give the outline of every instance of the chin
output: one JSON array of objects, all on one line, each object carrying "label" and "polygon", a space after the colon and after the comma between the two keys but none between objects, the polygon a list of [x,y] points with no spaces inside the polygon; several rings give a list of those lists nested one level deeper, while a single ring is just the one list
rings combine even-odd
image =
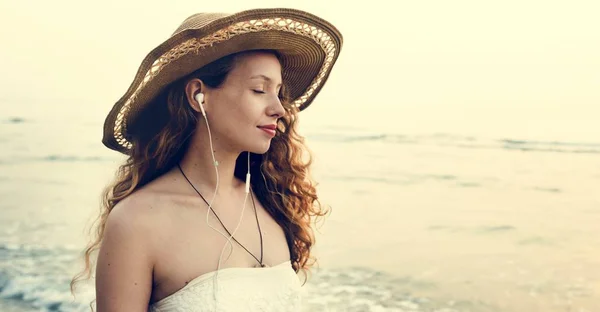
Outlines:
[{"label": "chin", "polygon": [[270,148],[270,140],[268,143],[264,144],[256,145],[252,146],[247,150],[254,154],[265,154]]},{"label": "chin", "polygon": [[270,146],[265,147],[267,148],[258,148],[254,150],[252,150],[249,152],[256,154],[266,154],[264,153],[268,152]]}]

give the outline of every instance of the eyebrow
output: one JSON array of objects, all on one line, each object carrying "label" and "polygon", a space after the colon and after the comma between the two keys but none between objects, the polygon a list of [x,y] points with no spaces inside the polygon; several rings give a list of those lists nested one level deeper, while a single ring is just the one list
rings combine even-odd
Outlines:
[{"label": "eyebrow", "polygon": [[[270,82],[274,81],[272,79],[264,75],[260,74],[259,75],[255,75],[250,77],[250,79],[262,79],[266,81]],[[281,86],[281,82],[280,84],[277,86]]]}]

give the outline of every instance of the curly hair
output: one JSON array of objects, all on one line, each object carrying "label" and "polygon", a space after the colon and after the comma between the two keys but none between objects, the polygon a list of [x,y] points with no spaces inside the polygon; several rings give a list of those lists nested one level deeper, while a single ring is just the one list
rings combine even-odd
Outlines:
[{"label": "curly hair", "polygon": [[[220,86],[234,66],[237,58],[243,52],[224,57],[205,66],[168,86],[135,120],[131,120],[128,129],[131,134],[132,147],[126,161],[117,170],[116,179],[103,192],[100,214],[92,226],[93,236],[83,254],[85,268],[72,278],[70,285],[73,295],[76,283],[84,279],[90,279],[92,272],[92,256],[100,247],[109,213],[123,199],[169,170],[179,162],[187,150],[191,138],[197,127],[198,115],[189,105],[185,92],[185,85],[189,79],[198,78],[210,87],[215,88]],[[286,111],[285,115],[279,119],[275,137],[272,139],[270,149],[264,154],[251,154],[250,168],[252,186],[257,198],[284,231],[288,245],[293,269],[297,272],[303,271],[306,280],[310,268],[317,260],[311,256],[311,248],[315,242],[311,224],[315,218],[324,216],[327,212],[320,203],[316,191],[316,183],[311,179],[309,169],[312,162],[312,155],[305,145],[304,139],[297,131],[298,108],[291,106],[283,85],[280,95]],[[234,175],[243,181],[247,170],[246,151],[237,158]],[[267,51],[274,54],[281,60],[280,56],[274,51]]]}]

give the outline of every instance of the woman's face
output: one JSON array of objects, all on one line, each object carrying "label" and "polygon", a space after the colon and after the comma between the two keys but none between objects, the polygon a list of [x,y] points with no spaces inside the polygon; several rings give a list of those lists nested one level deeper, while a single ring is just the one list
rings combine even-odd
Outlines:
[{"label": "woman's face", "polygon": [[220,87],[212,89],[202,84],[202,89],[205,96],[205,107],[213,139],[218,140],[220,146],[234,152],[248,151],[259,154],[265,153],[269,149],[271,140],[276,132],[268,129],[274,127],[285,112],[279,97],[282,80],[280,63],[275,55],[263,52],[252,52],[240,55],[236,58],[233,68]]}]

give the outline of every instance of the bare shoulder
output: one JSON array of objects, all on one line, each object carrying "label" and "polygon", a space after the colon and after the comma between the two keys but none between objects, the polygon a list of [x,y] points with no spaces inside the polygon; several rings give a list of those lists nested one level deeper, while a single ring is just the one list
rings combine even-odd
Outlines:
[{"label": "bare shoulder", "polygon": [[155,220],[160,210],[156,209],[160,203],[158,200],[159,195],[158,195],[152,190],[142,188],[124,199],[117,204],[110,213],[108,217],[108,221],[112,221],[115,225],[126,223],[136,227],[140,230],[152,227]]},{"label": "bare shoulder", "polygon": [[153,205],[153,192],[136,192],[118,203],[109,214],[106,221],[102,243],[99,251],[96,272],[96,292],[98,312],[107,311],[146,311],[152,290],[154,259],[153,235],[157,235],[155,230],[157,217]]},{"label": "bare shoulder", "polygon": [[133,241],[140,240],[137,243],[150,249],[151,237],[155,231],[157,224],[159,209],[155,209],[156,203],[151,192],[137,192],[122,200],[116,205],[108,215],[105,227],[105,240],[114,237],[118,237],[120,241],[124,239]]},{"label": "bare shoulder", "polygon": [[106,224],[105,231],[105,239],[113,237],[126,241],[130,240],[135,243],[144,248],[146,253],[151,257],[157,246],[154,245],[166,229],[165,222],[165,218],[168,218],[169,210],[164,208],[169,208],[170,204],[170,196],[151,187],[144,187],[124,199],[115,206],[109,214]]}]

